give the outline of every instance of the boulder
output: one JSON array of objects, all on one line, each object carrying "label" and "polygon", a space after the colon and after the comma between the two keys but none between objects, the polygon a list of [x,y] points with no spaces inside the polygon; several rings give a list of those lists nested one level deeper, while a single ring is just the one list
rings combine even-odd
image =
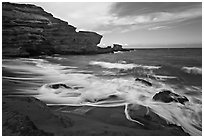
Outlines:
[{"label": "boulder", "polygon": [[85,87],[75,86],[71,87],[66,84],[61,83],[57,84],[58,83],[54,84],[47,85],[47,87],[49,87],[53,89],[65,88],[68,89],[75,89],[76,90],[84,88]]},{"label": "boulder", "polygon": [[55,89],[64,88],[62,87],[69,89],[73,89],[65,84],[53,84],[48,86],[51,88]]},{"label": "boulder", "polygon": [[131,104],[127,105],[127,112],[131,118],[143,124],[144,129],[151,130],[155,130],[153,131],[160,130],[160,134],[163,133],[167,136],[168,131],[172,133],[174,134],[172,135],[190,135],[186,133],[182,130],[182,127],[174,125],[175,124],[169,124],[166,120],[155,113],[153,112],[151,108],[141,105],[134,104]]},{"label": "boulder", "polygon": [[137,78],[134,80],[142,83],[146,85],[147,86],[152,86],[152,82],[151,84],[149,81],[139,78]]},{"label": "boulder", "polygon": [[122,45],[118,44],[113,44],[113,51],[122,51],[123,50]]},{"label": "boulder", "polygon": [[54,114],[46,104],[35,98],[31,97],[3,97],[2,100],[2,134],[5,136],[11,135],[26,136],[33,135],[31,136],[38,135],[57,135],[58,132],[68,130],[66,129],[70,127],[74,124],[73,123],[68,117],[65,118],[61,116]]},{"label": "boulder", "polygon": [[163,103],[177,102],[182,104],[186,104],[184,103],[190,101],[184,96],[179,95],[172,92],[168,90],[163,90],[165,91],[162,91],[158,93],[157,93],[153,96],[153,100],[158,101],[165,102]]}]

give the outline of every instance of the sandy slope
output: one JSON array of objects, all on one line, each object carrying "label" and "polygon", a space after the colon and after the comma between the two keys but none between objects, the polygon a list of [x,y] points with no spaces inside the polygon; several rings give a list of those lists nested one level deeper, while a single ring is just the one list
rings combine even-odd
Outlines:
[{"label": "sandy slope", "polygon": [[133,111],[134,117],[138,119],[143,122],[145,126],[132,122],[126,119],[124,112],[124,107],[113,107],[109,108],[99,107],[79,107],[59,106],[55,106],[49,107],[41,101],[36,99],[32,97],[5,97],[4,95],[3,100],[3,118],[2,116],[3,135],[99,135],[97,136],[104,135],[187,135],[181,128],[173,125],[168,125],[164,123],[165,121],[158,117],[150,113],[150,117],[145,117],[146,109],[142,106],[135,111]]}]

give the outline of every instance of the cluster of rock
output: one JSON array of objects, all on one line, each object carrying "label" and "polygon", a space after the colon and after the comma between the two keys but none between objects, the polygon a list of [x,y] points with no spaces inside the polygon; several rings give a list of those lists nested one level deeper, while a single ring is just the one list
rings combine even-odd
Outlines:
[{"label": "cluster of rock", "polygon": [[118,44],[113,44],[113,51],[123,51],[122,45]]},{"label": "cluster of rock", "polygon": [[102,49],[106,49],[111,53],[112,53],[120,51],[131,51],[136,49],[124,48],[123,47],[121,44],[113,44],[113,48],[112,46],[108,46],[105,48]]},{"label": "cluster of rock", "polygon": [[76,32],[76,27],[71,25],[66,22],[52,16],[52,14],[46,12],[40,7],[34,5],[26,4],[19,4],[3,2],[2,5],[2,48],[3,56],[17,56],[21,57],[26,56],[33,56],[45,54],[49,55],[54,54],[92,54],[105,53],[112,52],[112,49],[108,48],[102,48],[97,46],[100,42],[102,36],[94,32],[82,31]]},{"label": "cluster of rock", "polygon": [[[92,109],[84,114],[80,115],[77,111],[77,109],[88,109],[87,106],[80,107],[60,106],[48,106],[39,100],[35,98],[31,97],[4,97],[3,95],[2,102],[2,135],[5,136],[43,136],[52,136],[50,135],[58,136],[65,135],[84,136],[94,135],[98,136],[105,135],[112,136],[121,135],[174,135],[188,135],[181,128],[174,125],[170,125],[163,119],[147,108],[143,106],[137,105],[139,107],[134,109],[134,105],[129,104],[127,108],[128,113],[132,118],[141,122],[145,126],[138,125],[138,123],[134,123],[126,120],[123,112],[123,108],[102,108],[88,107]],[[60,87],[64,87],[64,85],[59,85]]]},{"label": "cluster of rock", "polygon": [[56,131],[62,131],[72,126],[72,123],[68,117],[64,118],[64,117],[57,115],[53,114],[55,113],[48,108],[44,103],[39,100],[32,97],[3,97],[2,114],[2,134],[5,135],[26,135],[30,136],[37,135],[55,135],[53,134],[53,130],[55,127]]},{"label": "cluster of rock", "polygon": [[[127,111],[129,114],[129,115],[131,118],[140,122],[144,128],[145,129],[149,129],[154,131],[159,130],[160,130],[160,133],[156,135],[162,135],[162,133],[165,133],[166,136],[171,135],[172,135],[173,132],[173,135],[177,136],[181,135],[185,136],[190,135],[184,132],[183,133],[182,127],[174,125],[175,124],[170,124],[164,119],[152,111],[151,108],[141,105],[133,104],[129,104],[127,107]],[[166,131],[167,130],[169,131]]]},{"label": "cluster of rock", "polygon": [[[153,100],[162,102],[167,103],[174,102],[184,104],[189,101],[187,98],[187,97],[179,95],[170,91],[171,90],[164,90],[162,91],[161,91],[157,93],[153,96]],[[140,78],[136,78],[135,81],[140,82],[145,85],[148,86],[152,86],[152,83],[144,79]]]},{"label": "cluster of rock", "polygon": [[166,103],[175,102],[183,104],[186,104],[184,103],[190,101],[184,96],[179,95],[172,92],[168,90],[164,90],[160,92],[155,94],[153,97],[154,100],[157,101],[165,102]]}]

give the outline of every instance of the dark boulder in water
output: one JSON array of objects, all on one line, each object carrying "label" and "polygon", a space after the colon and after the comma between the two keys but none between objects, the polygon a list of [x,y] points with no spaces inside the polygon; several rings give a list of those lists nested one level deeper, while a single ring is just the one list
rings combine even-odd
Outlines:
[{"label": "dark boulder in water", "polygon": [[179,95],[172,92],[168,90],[163,90],[165,91],[162,91],[158,93],[156,93],[153,97],[154,100],[157,101],[166,102],[164,103],[177,102],[183,104],[186,102],[190,101],[184,96]]},{"label": "dark boulder in water", "polygon": [[146,85],[147,86],[152,86],[152,83],[149,82],[143,79],[137,78],[136,77],[135,81],[138,81]]},{"label": "dark boulder in water", "polygon": [[75,86],[71,87],[65,84],[61,83],[57,84],[51,84],[47,86],[53,89],[57,89],[61,88],[72,89],[76,90],[84,88],[85,87]]},{"label": "dark boulder in water", "polygon": [[[165,119],[161,117],[157,114],[150,108],[142,105],[133,104],[129,104],[128,106],[127,104],[127,111],[131,119],[135,120],[143,124],[143,128],[147,130],[153,130],[155,131],[160,130],[160,134],[165,133],[166,137],[167,136],[169,132],[173,134],[174,135],[189,135],[183,131],[182,128],[173,124],[168,123]],[[157,135],[159,135],[158,133]]]},{"label": "dark boulder in water", "polygon": [[64,88],[62,87],[69,89],[73,89],[65,84],[53,84],[48,86],[51,88],[55,89]]}]

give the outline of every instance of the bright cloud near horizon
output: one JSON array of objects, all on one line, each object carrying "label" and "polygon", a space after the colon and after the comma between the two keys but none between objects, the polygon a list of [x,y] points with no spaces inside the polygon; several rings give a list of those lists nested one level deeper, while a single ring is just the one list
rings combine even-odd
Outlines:
[{"label": "bright cloud near horizon", "polygon": [[31,3],[42,7],[46,11],[52,13],[56,17],[66,21],[73,26],[77,27],[77,30],[83,30],[94,31],[98,33],[104,35],[100,44],[102,46],[112,45],[114,43],[118,43],[137,47],[138,46],[148,45],[149,47],[157,45],[166,46],[177,44],[188,44],[187,46],[191,47],[194,44],[202,44],[202,2],[134,2],[119,2],[115,3],[111,2],[47,2],[33,2]]}]

